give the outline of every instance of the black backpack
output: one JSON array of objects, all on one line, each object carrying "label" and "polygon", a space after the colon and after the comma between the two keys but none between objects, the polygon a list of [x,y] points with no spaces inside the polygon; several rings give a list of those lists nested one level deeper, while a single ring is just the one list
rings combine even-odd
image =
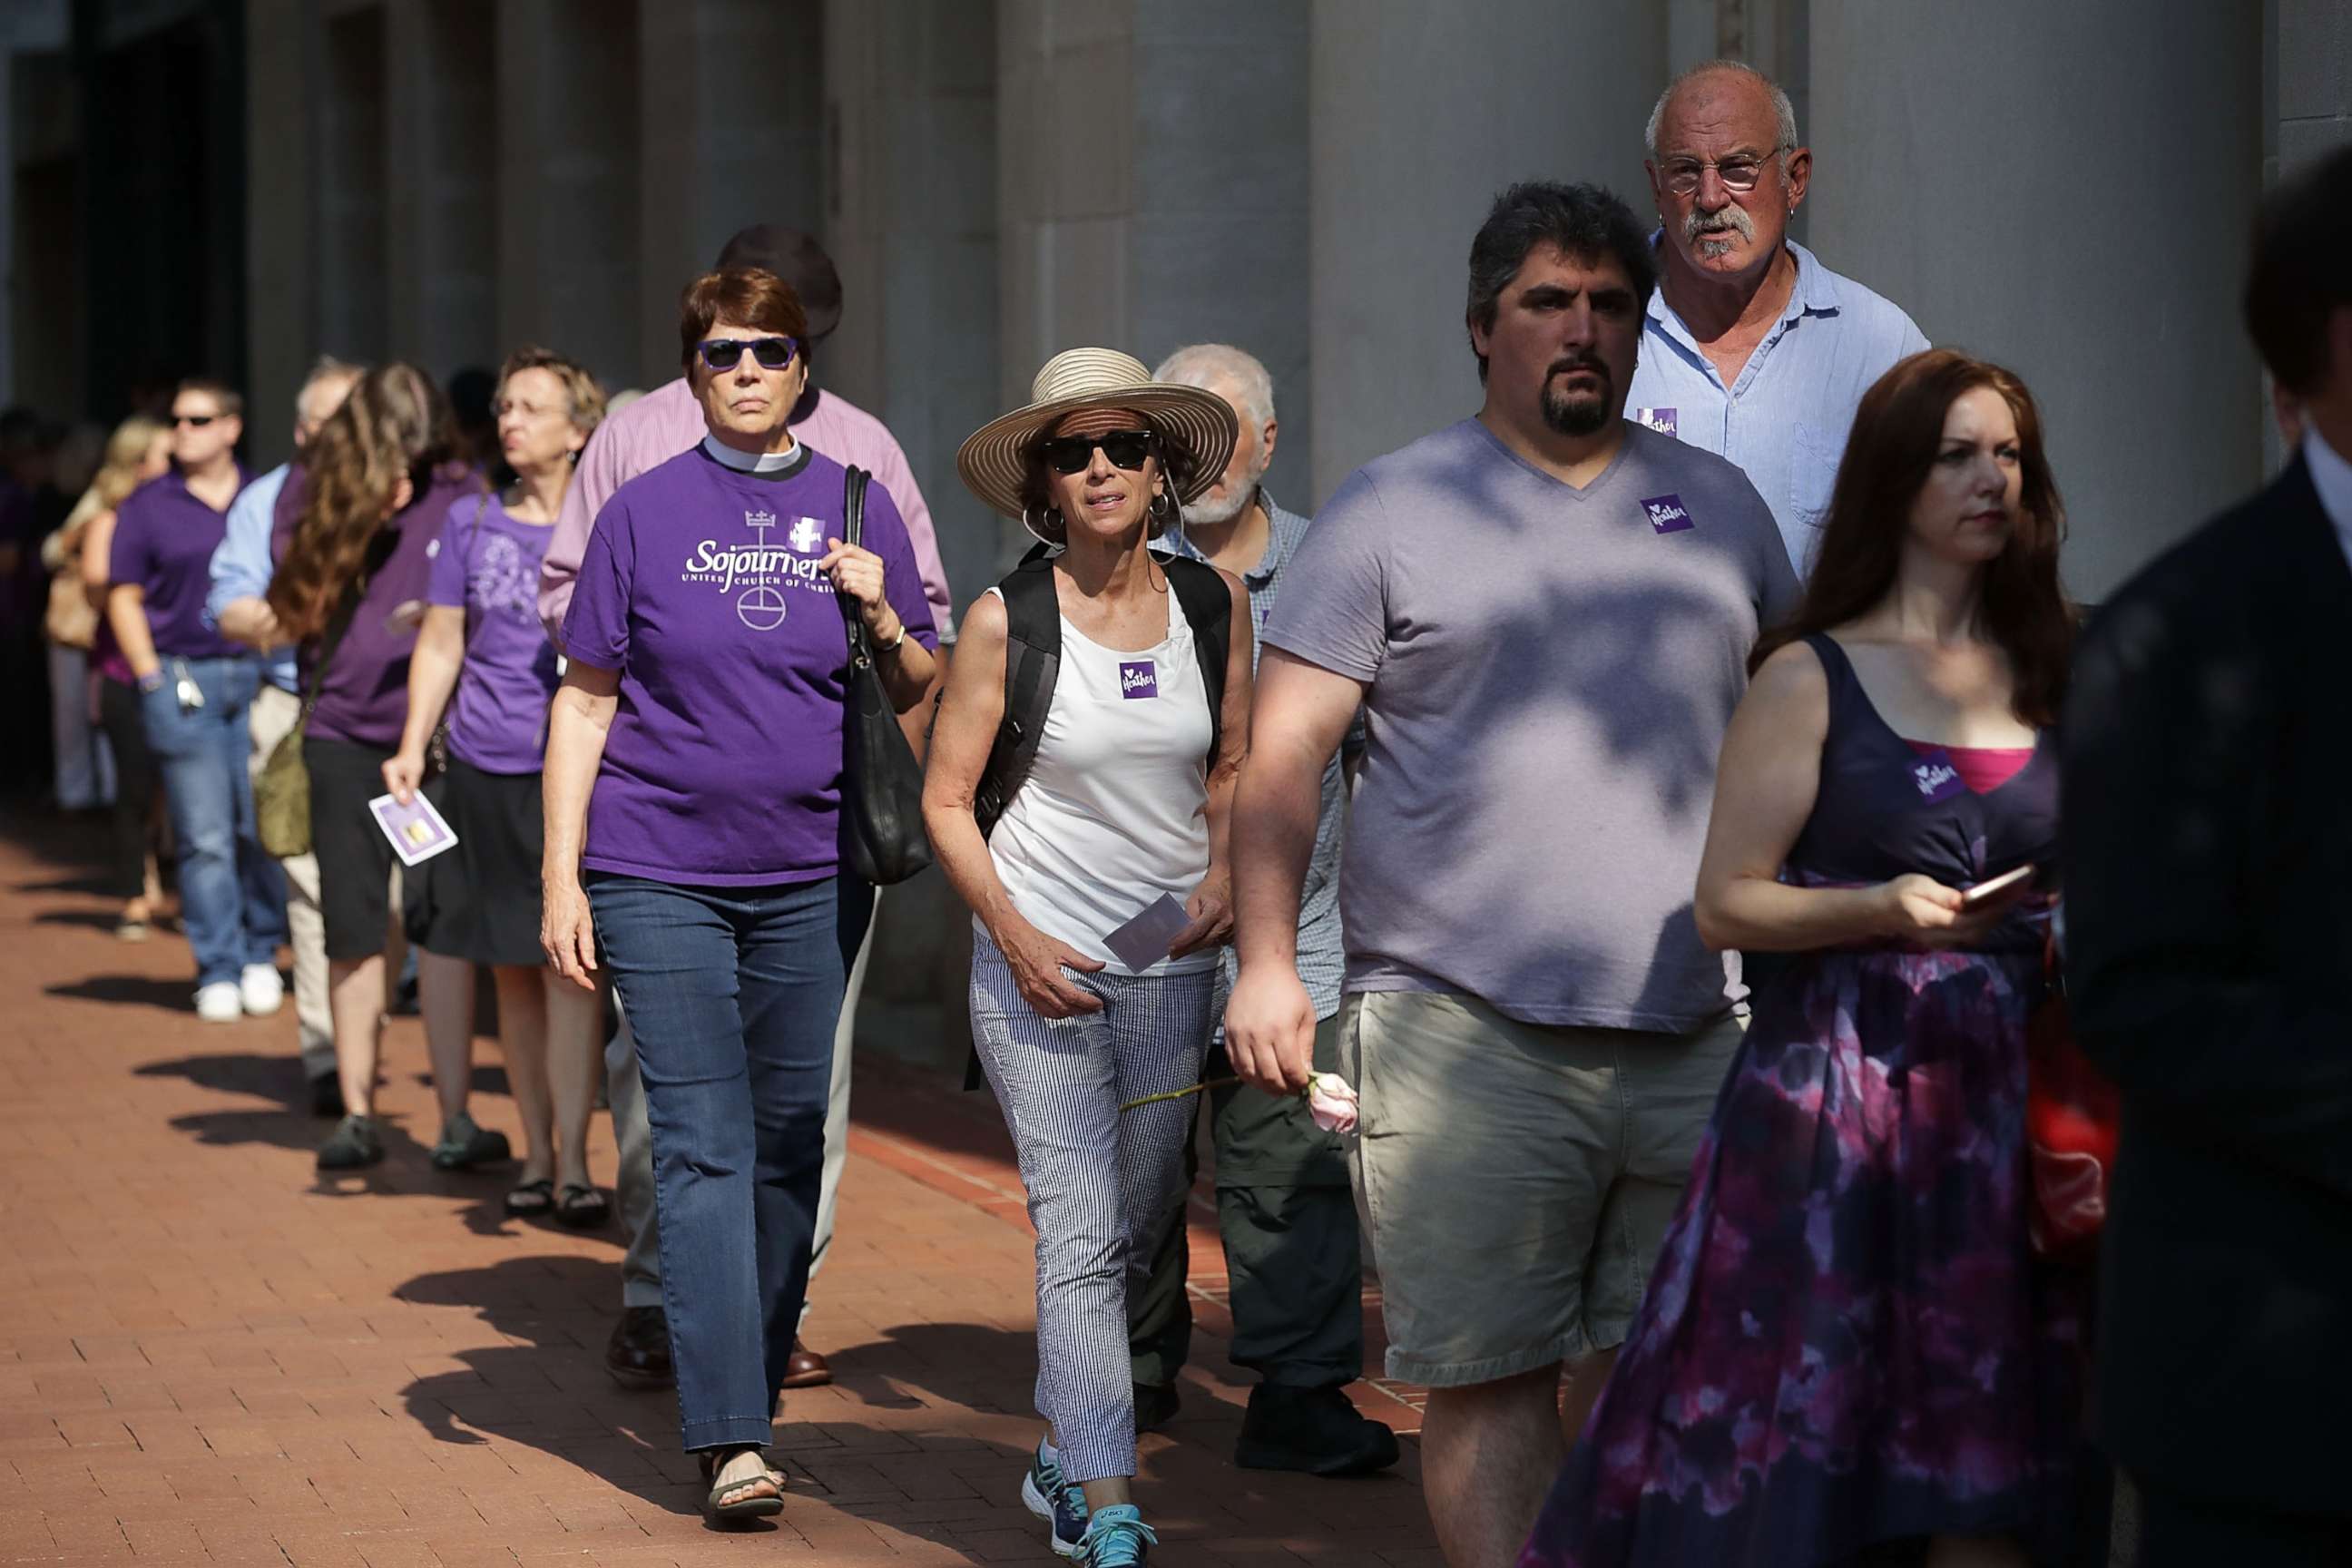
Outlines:
[{"label": "black backpack", "polygon": [[[999,584],[1008,617],[1004,712],[975,795],[975,817],[984,838],[989,837],[1032,768],[1050,708],[1061,656],[1060,612],[1051,568],[1052,552],[1043,544],[1032,550]],[[1231,593],[1217,570],[1193,559],[1155,553],[1191,628],[1210,710],[1211,735],[1207,759],[1213,767],[1221,742],[1222,704],[1230,647]]]}]

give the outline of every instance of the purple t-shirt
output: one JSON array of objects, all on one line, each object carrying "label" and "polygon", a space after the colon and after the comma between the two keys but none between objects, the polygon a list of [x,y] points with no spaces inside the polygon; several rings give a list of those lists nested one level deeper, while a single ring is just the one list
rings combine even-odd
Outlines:
[{"label": "purple t-shirt", "polygon": [[534,773],[541,769],[550,700],[558,684],[557,658],[537,618],[536,603],[541,566],[553,527],[517,521],[493,495],[460,500],[446,514],[433,555],[426,599],[434,606],[462,607],[467,613],[464,660],[449,711],[449,749],[454,756],[484,772],[501,774]]},{"label": "purple t-shirt", "polygon": [[[140,586],[155,651],[163,658],[211,659],[246,656],[249,651],[227,640],[205,623],[203,611],[210,585],[210,562],[226,531],[226,509],[216,511],[190,490],[184,476],[175,469],[142,485],[120,503],[109,562],[110,580],[116,584]],[[239,468],[237,489],[247,481]]]},{"label": "purple t-shirt", "polygon": [[[426,596],[433,546],[439,541],[441,523],[460,499],[478,495],[484,483],[478,472],[451,463],[436,470],[409,507],[383,524],[372,539],[363,560],[369,582],[348,629],[327,667],[306,734],[388,752],[398,746],[406,710],[406,681],[416,632],[414,621],[395,626],[391,617],[404,605],[421,605]],[[306,691],[324,636],[305,640],[299,651],[299,674]],[[294,489],[297,477],[289,474],[287,490]]]},{"label": "purple t-shirt", "polygon": [[[620,672],[618,703],[588,812],[583,867],[676,883],[748,886],[810,881],[835,874],[847,647],[845,624],[830,582],[814,568],[843,527],[845,468],[803,446],[802,461],[769,475],[736,472],[696,447],[621,486],[595,520],[563,625],[564,647],[578,663]],[[864,544],[885,562],[885,593],[912,637],[935,647],[934,624],[904,524],[890,494],[877,484],[867,491]]]}]

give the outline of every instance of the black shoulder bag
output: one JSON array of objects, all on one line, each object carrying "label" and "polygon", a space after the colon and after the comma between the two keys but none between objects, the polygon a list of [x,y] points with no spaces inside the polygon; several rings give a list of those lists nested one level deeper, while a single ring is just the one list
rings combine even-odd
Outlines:
[{"label": "black shoulder bag", "polygon": [[[907,880],[932,863],[932,853],[921,818],[922,770],[914,756],[875,663],[873,649],[854,597],[837,595],[848,631],[849,662],[845,686],[842,796],[843,833],[849,868],[871,885],[887,886]],[[850,545],[862,547],[864,503],[869,475],[852,466],[846,469],[845,538]]]}]

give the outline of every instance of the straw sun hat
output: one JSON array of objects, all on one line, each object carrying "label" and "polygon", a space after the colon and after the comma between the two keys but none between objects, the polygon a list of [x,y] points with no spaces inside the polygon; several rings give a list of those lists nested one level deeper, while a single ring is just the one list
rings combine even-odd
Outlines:
[{"label": "straw sun hat", "polygon": [[1192,387],[1153,382],[1144,363],[1117,350],[1089,347],[1067,350],[1048,360],[1034,380],[1030,403],[983,426],[965,440],[957,455],[958,473],[969,489],[1000,515],[1023,521],[1022,490],[1033,447],[1069,414],[1095,408],[1130,409],[1145,419],[1164,444],[1188,456],[1193,471],[1178,496],[1188,503],[1213,486],[1222,475],[1237,440],[1237,423],[1231,406],[1217,395]]}]

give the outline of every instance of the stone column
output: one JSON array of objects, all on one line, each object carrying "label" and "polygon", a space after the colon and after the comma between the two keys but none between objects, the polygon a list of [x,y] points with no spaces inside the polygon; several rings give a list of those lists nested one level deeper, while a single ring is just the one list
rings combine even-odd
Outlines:
[{"label": "stone column", "polygon": [[[1307,208],[1307,0],[1203,0],[1181,6],[1081,0],[1003,0],[998,8],[1000,395],[1006,403],[1024,399],[1036,367],[1056,350],[1093,342],[1124,349],[1150,363],[1187,342],[1228,341],[1259,356],[1272,372],[1285,434],[1269,485],[1295,509],[1313,505],[1314,381],[1309,373]],[[1388,226],[1410,223],[1391,201]]]},{"label": "stone column", "polygon": [[1517,179],[1598,180],[1646,213],[1650,210],[1642,172],[1643,126],[1667,74],[1667,11],[1641,0],[1471,0],[1436,8],[1407,0],[1314,0],[1312,33],[1312,354],[1318,391],[1312,428],[1317,501],[1361,463],[1475,411],[1482,400],[1464,322],[1469,244],[1494,195]]},{"label": "stone column", "polygon": [[531,341],[583,361],[611,388],[633,384],[638,368],[641,314],[638,251],[639,163],[637,0],[501,0],[496,7],[498,219],[498,343],[503,348]]},{"label": "stone column", "polygon": [[389,353],[386,250],[387,243],[385,26],[381,10],[353,10],[331,16],[323,22],[316,93],[317,153],[314,166],[317,209],[317,343],[335,345],[335,353],[362,362],[381,362]]},{"label": "stone column", "polygon": [[442,380],[464,365],[495,368],[509,345],[499,342],[497,313],[497,124],[493,19],[489,10],[463,0],[388,0],[384,9],[387,50],[386,163],[389,335],[394,355],[411,359]]},{"label": "stone column", "polygon": [[824,0],[642,0],[637,65],[640,100],[638,265],[644,307],[635,322],[638,384],[651,387],[678,375],[676,291],[709,267],[728,237],[741,227],[764,220],[821,233],[820,163]]},{"label": "stone column", "polygon": [[[2066,562],[2071,590],[2095,602],[2159,550],[2252,487],[2261,475],[2255,362],[2239,319],[2246,232],[2261,178],[2261,18],[2257,8],[2177,0],[2084,0],[2065,6],[1994,0],[1960,9],[1888,7],[1864,0],[1811,0],[1811,244],[1826,263],[1902,303],[1932,341],[1983,354],[2017,369],[2039,399],[2073,530]],[[2003,37],[2030,44],[1987,57],[1985,40]]]},{"label": "stone column", "polygon": [[830,0],[825,15],[825,120],[828,134],[823,235],[844,280],[843,323],[820,352],[821,382],[884,420],[901,445],[933,517],[943,560],[961,602],[992,581],[999,531],[954,476],[954,453],[962,437],[998,411],[995,22],[991,5],[957,0]]},{"label": "stone column", "polygon": [[317,69],[322,39],[305,0],[248,0],[246,33],[247,68],[246,182],[248,192],[268,195],[247,201],[247,446],[257,466],[271,466],[290,455],[290,412],[293,398],[315,350],[318,308],[314,97],[323,87]]}]

